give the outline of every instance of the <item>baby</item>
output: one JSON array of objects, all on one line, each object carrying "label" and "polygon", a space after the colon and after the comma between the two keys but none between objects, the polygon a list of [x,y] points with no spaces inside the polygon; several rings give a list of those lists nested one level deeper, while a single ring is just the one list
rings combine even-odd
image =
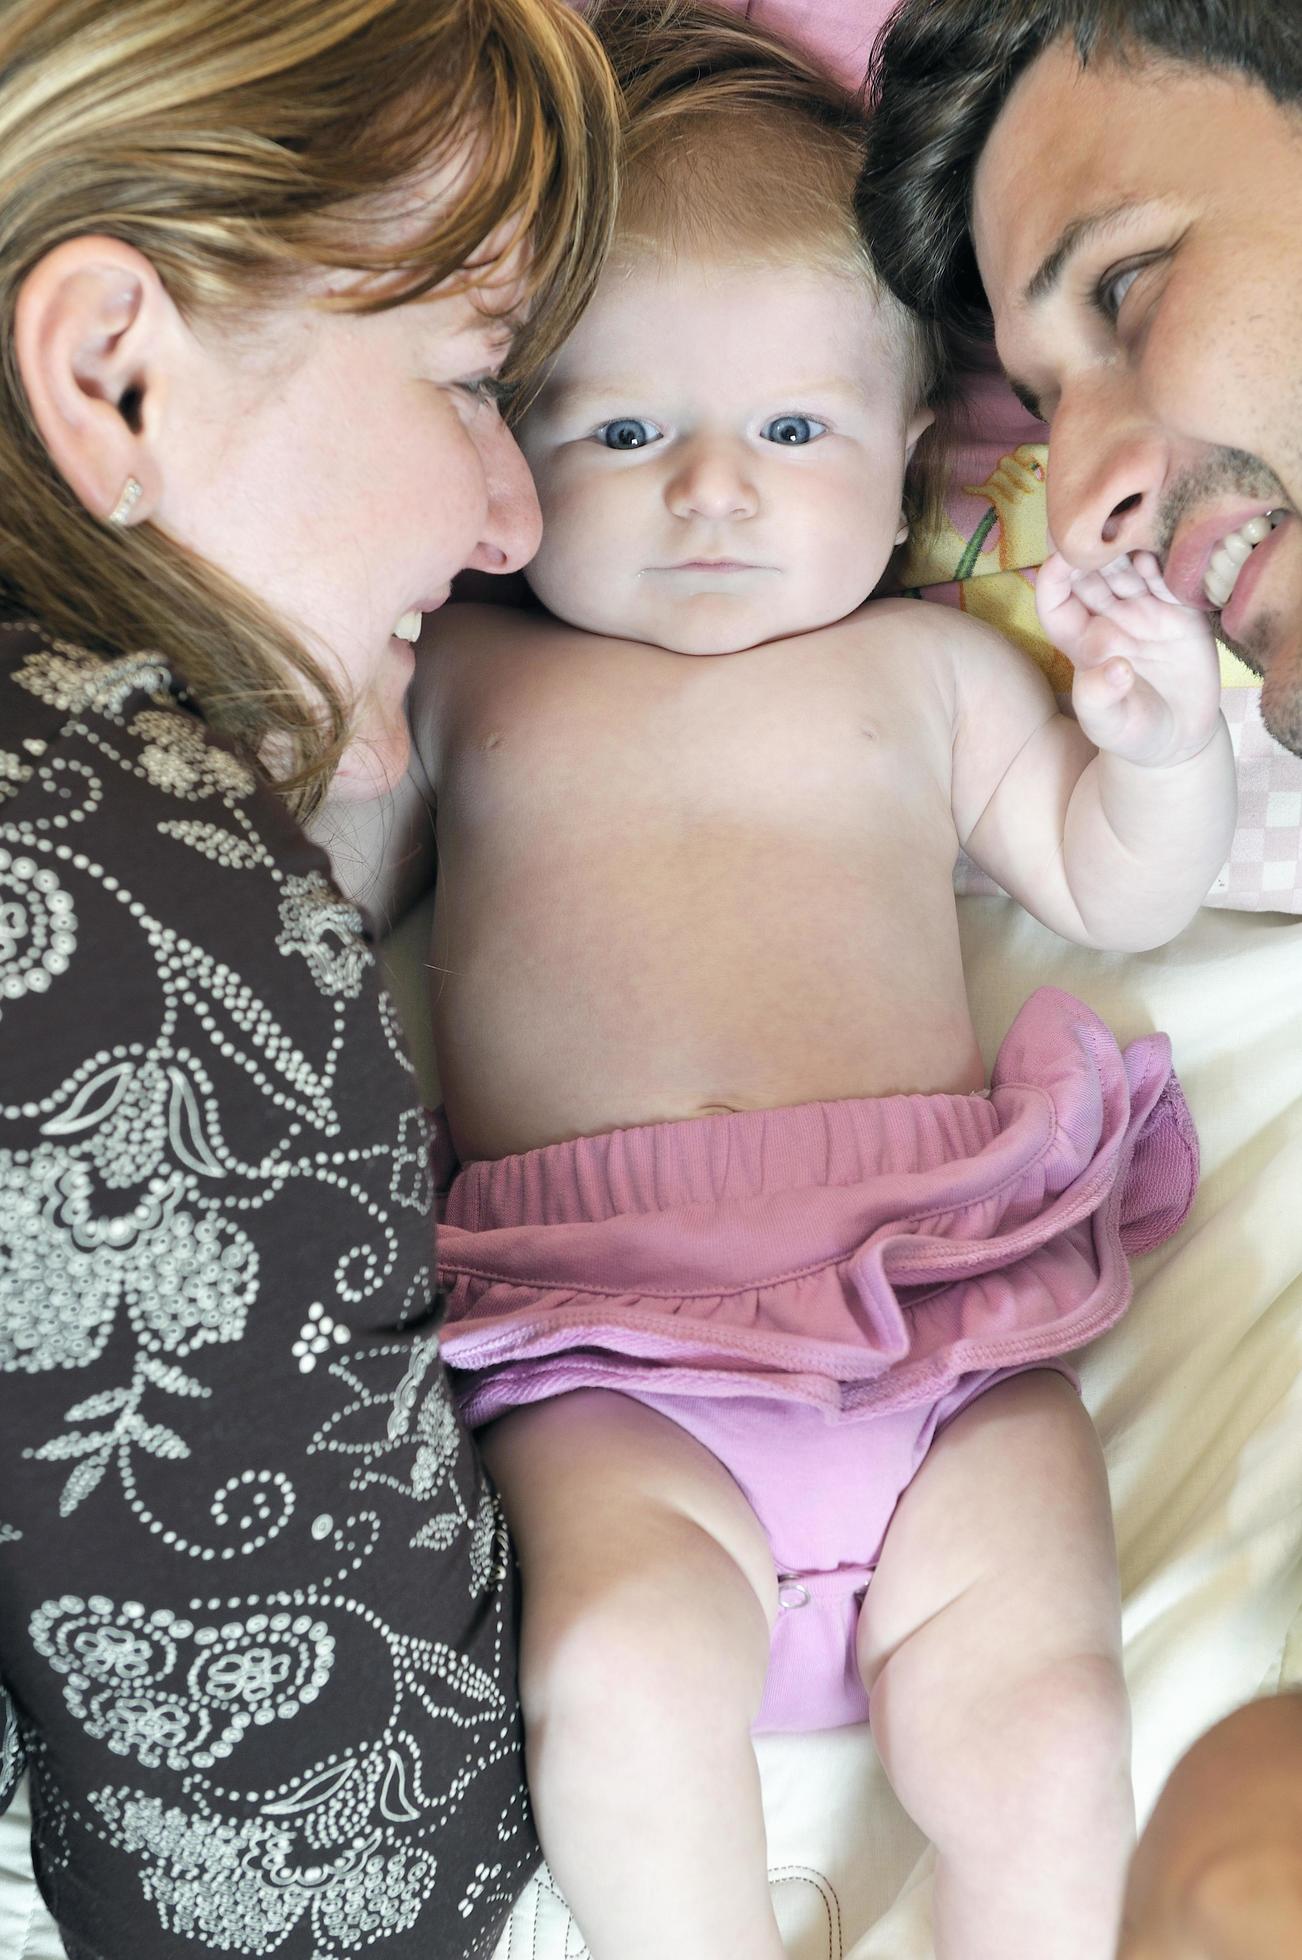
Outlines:
[{"label": "baby", "polygon": [[1038,582],[1044,624],[1076,666],[1073,721],[1024,657],[957,610],[872,595],[909,526],[909,459],[930,423],[927,337],[880,288],[851,216],[863,131],[852,103],[799,56],[724,14],[622,7],[605,31],[631,105],[621,236],[595,301],[530,402],[520,428],[546,527],[528,579],[545,612],[454,606],[419,664],[410,710],[417,752],[438,801],[435,1038],[448,1132],[460,1160],[439,1242],[450,1307],[443,1345],[510,1517],[524,1573],[523,1683],[532,1790],[546,1853],[596,1960],[771,1960],[783,1951],[769,1896],[753,1732],[865,1720],[900,1799],[937,1847],[936,1950],[966,1960],[1089,1960],[1111,1954],[1133,1821],[1115,1557],[1102,1456],[1061,1355],[1113,1323],[1130,1297],[1125,1254],[1160,1243],[1188,1210],[1197,1154],[1162,1036],[1121,1052],[1087,1007],[1046,989],[1019,1013],[987,1084],[965,997],[951,871],[960,845],[1047,926],[1091,947],[1151,948],[1187,923],[1227,852],[1235,792],[1207,621],[1174,604],[1150,560],[1078,574],[1052,559]]}]

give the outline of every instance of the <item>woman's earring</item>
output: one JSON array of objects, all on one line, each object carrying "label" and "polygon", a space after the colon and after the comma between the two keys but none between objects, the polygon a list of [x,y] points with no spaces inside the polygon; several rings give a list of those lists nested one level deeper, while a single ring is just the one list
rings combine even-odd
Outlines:
[{"label": "woman's earring", "polygon": [[900,525],[896,534],[895,543],[897,547],[905,543],[909,536],[910,528],[907,515],[902,511]]},{"label": "woman's earring", "polygon": [[107,521],[110,525],[124,528],[128,525],[133,511],[142,494],[142,484],[132,476],[128,476],[116,504],[108,516]]}]

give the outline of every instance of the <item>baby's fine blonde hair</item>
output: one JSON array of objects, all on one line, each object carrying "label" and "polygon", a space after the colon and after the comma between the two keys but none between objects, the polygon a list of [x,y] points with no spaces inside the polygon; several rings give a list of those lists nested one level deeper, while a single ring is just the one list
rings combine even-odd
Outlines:
[{"label": "baby's fine blonde hair", "polygon": [[[344,268],[375,276],[373,293],[348,303],[375,308],[414,299],[456,275],[498,227],[531,237],[533,306],[522,359],[537,360],[563,337],[586,303],[602,261],[612,218],[620,109],[608,69],[587,26],[560,0],[3,0],[0,28],[0,605],[103,652],[157,649],[173,660],[216,729],[255,765],[267,744],[292,761],[279,785],[302,812],[318,801],[347,736],[348,709],[304,648],[242,588],[171,543],[151,525],[111,531],[86,512],[53,466],[32,420],[13,354],[15,309],[23,279],[52,247],[80,235],[105,234],[142,251],[185,316],[226,317],[231,328],[301,287],[317,269]],[[384,199],[472,138],[474,163],[450,207],[432,210],[424,236],[395,243],[394,229],[372,221]]]},{"label": "baby's fine blonde hair", "polygon": [[615,249],[658,250],[715,263],[801,264],[862,278],[897,330],[910,408],[928,400],[938,379],[939,348],[931,328],[896,301],[880,280],[856,218],[853,195],[866,152],[868,125],[863,103],[801,51],[723,8],[693,0],[607,0],[588,12],[621,86],[627,118]]}]

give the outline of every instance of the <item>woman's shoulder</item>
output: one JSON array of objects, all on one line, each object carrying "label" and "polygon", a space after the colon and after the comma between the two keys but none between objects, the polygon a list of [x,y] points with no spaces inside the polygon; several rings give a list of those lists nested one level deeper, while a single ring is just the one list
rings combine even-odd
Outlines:
[{"label": "woman's shoulder", "polygon": [[[101,832],[110,818],[130,822],[137,809],[146,821],[158,797],[215,803],[208,816],[232,815],[239,804],[261,819],[280,806],[250,769],[211,733],[198,706],[164,655],[147,650],[109,657],[54,635],[31,621],[0,619],[0,820],[28,822],[52,838],[57,832],[86,834],[93,815]],[[91,794],[76,797],[73,777]],[[279,829],[296,829],[286,812]]]},{"label": "woman's shoulder", "polygon": [[0,1043],[6,1080],[70,1086],[80,1056],[92,1051],[113,1066],[113,1049],[153,1043],[178,1020],[220,1056],[277,1048],[281,1057],[330,1044],[342,1012],[351,1018],[380,987],[362,916],[333,886],[325,853],[305,835],[277,794],[213,734],[167,661],[152,652],[105,658],[33,626],[0,626]]},{"label": "woman's shoulder", "polygon": [[199,706],[165,656],[148,650],[109,657],[58,637],[30,622],[0,620],[0,833],[10,857],[16,842],[83,871],[91,861],[110,878],[124,862],[150,893],[151,903],[191,910],[185,894],[212,887],[218,873],[264,872],[274,885],[288,875],[326,874],[328,861],[300,828],[280,797],[208,727]]}]

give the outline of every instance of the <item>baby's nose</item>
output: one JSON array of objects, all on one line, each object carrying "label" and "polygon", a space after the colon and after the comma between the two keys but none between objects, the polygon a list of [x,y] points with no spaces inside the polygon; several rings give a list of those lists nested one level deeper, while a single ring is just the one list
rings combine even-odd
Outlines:
[{"label": "baby's nose", "polygon": [[754,514],[758,506],[758,494],[745,446],[730,441],[700,440],[682,449],[666,490],[667,503],[675,515],[709,517],[714,519],[743,518]]}]

